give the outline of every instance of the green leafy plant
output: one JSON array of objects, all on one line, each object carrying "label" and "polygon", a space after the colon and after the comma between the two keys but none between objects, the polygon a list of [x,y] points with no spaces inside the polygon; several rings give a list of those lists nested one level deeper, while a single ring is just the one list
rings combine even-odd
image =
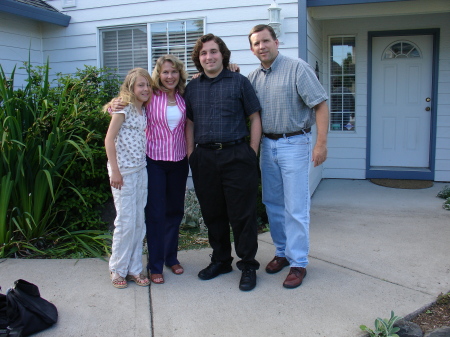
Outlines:
[{"label": "green leafy plant", "polygon": [[390,319],[385,319],[377,318],[375,321],[375,330],[373,330],[364,325],[361,325],[360,328],[363,331],[367,331],[370,337],[400,337],[396,333],[401,329],[393,326],[395,322],[401,318],[394,315],[394,311],[391,311],[391,315]]},{"label": "green leafy plant", "polygon": [[439,192],[438,192],[437,196],[441,198],[446,199],[450,197],[450,186],[446,185],[447,186],[444,186],[442,190]]},{"label": "green leafy plant", "polygon": [[441,293],[438,297],[436,303],[442,305],[449,305],[450,307],[450,292],[445,294]]},{"label": "green leafy plant", "polygon": [[109,181],[106,168],[106,154],[104,148],[104,139],[110,120],[109,115],[101,112],[101,107],[117,94],[120,84],[119,80],[105,69],[88,66],[78,71],[73,75],[62,76],[57,79],[59,88],[63,87],[64,83],[69,86],[70,90],[76,94],[76,102],[79,114],[67,116],[67,124],[81,123],[81,127],[75,131],[77,135],[85,139],[91,151],[92,165],[85,161],[77,161],[68,175],[69,180],[77,181],[78,192],[82,195],[85,203],[71,191],[66,191],[62,196],[60,206],[67,210],[67,220],[72,230],[83,229],[96,229],[107,224],[100,220],[101,207],[111,196]]},{"label": "green leafy plant", "polygon": [[184,215],[180,227],[185,230],[188,229],[197,228],[201,234],[207,231],[202,215],[200,205],[195,193],[195,189],[186,189],[185,196],[185,204]]},{"label": "green leafy plant", "polygon": [[450,186],[446,185],[437,195],[437,196],[446,200],[443,205],[443,208],[447,210],[450,210]]},{"label": "green leafy plant", "polygon": [[[22,89],[14,89],[14,68],[9,78],[0,66],[0,257],[58,254],[78,252],[83,255],[92,256],[108,251],[110,235],[100,230],[83,232],[74,220],[73,210],[75,206],[80,219],[93,204],[92,199],[100,203],[108,197],[109,186],[99,193],[91,192],[82,187],[88,186],[94,191],[99,189],[96,179],[102,179],[106,175],[104,151],[102,145],[107,122],[99,112],[99,97],[106,101],[106,95],[97,95],[101,84],[91,82],[99,76],[89,76],[95,71],[88,69],[77,81],[69,77],[59,78],[57,87],[51,87],[49,79],[49,62],[45,66],[33,68],[27,63],[24,68],[28,74],[27,85]],[[95,165],[101,161],[102,174],[98,174]],[[96,120],[103,120],[101,131],[96,126]],[[83,117],[92,113],[89,124]],[[91,96],[97,96],[91,102]]]},{"label": "green leafy plant", "polygon": [[447,210],[450,210],[450,197],[448,198],[447,198],[443,205],[443,208]]}]

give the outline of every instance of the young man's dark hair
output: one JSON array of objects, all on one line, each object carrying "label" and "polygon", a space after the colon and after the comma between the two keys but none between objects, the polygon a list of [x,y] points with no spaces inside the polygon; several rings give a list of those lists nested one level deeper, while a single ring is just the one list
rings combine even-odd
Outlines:
[{"label": "young man's dark hair", "polygon": [[264,24],[260,24],[253,27],[248,36],[250,46],[252,46],[251,37],[252,34],[260,32],[266,29],[268,30],[273,40],[277,40],[276,34],[273,28],[269,25]]},{"label": "young man's dark hair", "polygon": [[228,68],[230,60],[231,53],[224,42],[221,38],[210,33],[202,36],[198,39],[194,47],[192,54],[192,59],[196,67],[199,72],[203,72],[203,68],[200,63],[199,56],[200,58],[200,52],[203,47],[203,44],[209,41],[213,40],[219,47],[219,51],[221,52],[223,60],[223,65],[224,69]]}]

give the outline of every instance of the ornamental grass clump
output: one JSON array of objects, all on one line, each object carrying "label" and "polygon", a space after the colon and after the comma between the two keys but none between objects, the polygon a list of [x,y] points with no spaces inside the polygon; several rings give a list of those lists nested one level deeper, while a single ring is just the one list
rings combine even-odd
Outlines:
[{"label": "ornamental grass clump", "polygon": [[[14,89],[14,81],[15,67],[8,78],[0,65],[0,239],[0,258],[34,256],[68,257],[75,256],[98,256],[108,254],[110,235],[103,230],[80,230],[67,221],[71,216],[67,206],[75,203],[81,212],[89,207],[81,191],[83,180],[80,176],[80,167],[84,167],[84,174],[95,175],[94,161],[97,148],[91,146],[93,138],[101,142],[104,137],[88,127],[81,117],[89,113],[86,103],[81,102],[83,90],[75,90],[73,82],[66,78],[61,80],[58,86],[51,88],[49,78],[49,63],[37,70],[26,64],[25,68],[28,74],[27,85],[22,89]],[[90,186],[96,190],[100,186]]]}]

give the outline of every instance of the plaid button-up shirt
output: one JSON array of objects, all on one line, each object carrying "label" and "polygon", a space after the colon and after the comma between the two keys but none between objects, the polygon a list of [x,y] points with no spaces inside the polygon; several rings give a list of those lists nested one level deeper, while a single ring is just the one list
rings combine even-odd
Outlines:
[{"label": "plaid button-up shirt", "polygon": [[216,78],[210,79],[203,74],[198,78],[193,80],[187,85],[184,97],[186,104],[186,114],[189,119],[194,122],[194,142],[200,144],[235,141],[248,135],[249,133],[246,122],[246,117],[261,110],[260,104],[253,88],[248,79],[239,73],[233,73],[225,68]]},{"label": "plaid button-up shirt", "polygon": [[310,65],[301,59],[293,59],[279,54],[276,58],[269,69],[265,69],[261,66],[249,74],[248,77],[255,90],[262,106],[261,115],[263,132],[268,133],[281,134],[294,132],[308,128],[315,124],[315,115],[313,107],[329,98],[323,87],[318,80],[314,71]]}]

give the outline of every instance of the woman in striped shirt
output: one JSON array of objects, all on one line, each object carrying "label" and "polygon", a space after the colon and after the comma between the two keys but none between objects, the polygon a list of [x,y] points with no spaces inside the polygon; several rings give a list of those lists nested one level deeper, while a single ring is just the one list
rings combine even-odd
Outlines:
[{"label": "woman in striped shirt", "polygon": [[187,74],[183,63],[175,55],[165,55],[158,59],[152,74],[152,79],[155,87],[153,98],[148,106],[147,145],[147,169],[149,180],[147,205],[145,210],[149,259],[147,268],[151,275],[152,282],[159,284],[164,283],[163,272],[164,265],[170,268],[175,275],[183,274],[184,271],[177,258],[179,229],[184,212],[184,202],[187,176],[189,170],[186,156],[185,125],[185,103],[182,96],[186,85]]},{"label": "woman in striped shirt", "polygon": [[[182,96],[186,85],[187,74],[183,64],[175,55],[164,55],[158,59],[152,74],[154,88],[152,101],[146,105],[147,114],[146,145],[148,184],[148,196],[145,211],[146,233],[149,259],[147,267],[151,277],[151,281],[157,284],[164,284],[163,271],[164,264],[170,268],[175,275],[183,274],[184,270],[177,259],[179,227],[184,214],[184,203],[186,184],[189,168],[186,153],[185,126],[186,114],[185,103]],[[122,110],[125,106],[119,100],[113,100],[110,105],[109,112]]]}]

